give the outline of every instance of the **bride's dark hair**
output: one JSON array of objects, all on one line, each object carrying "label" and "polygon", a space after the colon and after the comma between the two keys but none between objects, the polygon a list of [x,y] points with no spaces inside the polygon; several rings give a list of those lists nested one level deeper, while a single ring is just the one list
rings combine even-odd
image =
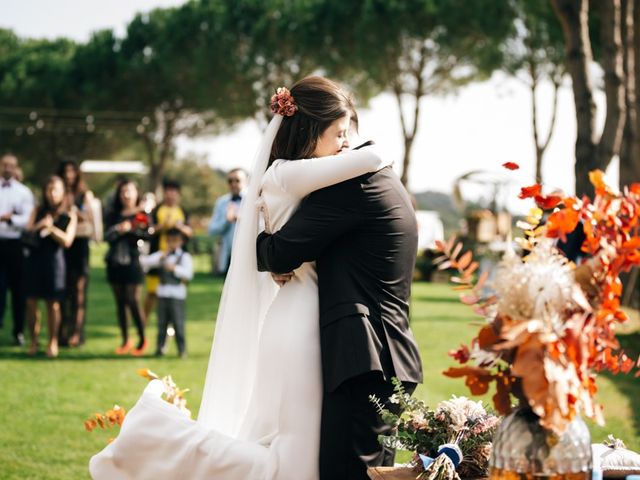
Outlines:
[{"label": "bride's dark hair", "polygon": [[272,146],[269,165],[276,159],[284,159],[291,160],[309,158],[313,156],[319,138],[334,121],[349,116],[357,129],[358,118],[352,98],[336,83],[326,78],[318,76],[311,76],[298,81],[290,90],[292,96],[297,107],[296,113],[291,116],[284,117]]}]

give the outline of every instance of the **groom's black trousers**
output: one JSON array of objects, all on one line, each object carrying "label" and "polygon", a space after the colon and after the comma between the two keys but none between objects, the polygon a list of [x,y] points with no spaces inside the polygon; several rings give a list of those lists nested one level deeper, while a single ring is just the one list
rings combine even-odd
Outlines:
[{"label": "groom's black trousers", "polygon": [[[380,371],[372,371],[346,380],[333,391],[324,393],[322,412],[320,456],[320,480],[368,480],[367,467],[380,466],[393,466],[395,451],[382,447],[378,441],[378,435],[390,435],[391,428],[383,423],[375,407],[369,400],[369,395],[375,395],[390,410],[398,413],[400,405],[388,403],[388,399],[393,393],[393,385],[384,379]],[[413,393],[417,384],[406,382],[404,386],[407,393]]]}]

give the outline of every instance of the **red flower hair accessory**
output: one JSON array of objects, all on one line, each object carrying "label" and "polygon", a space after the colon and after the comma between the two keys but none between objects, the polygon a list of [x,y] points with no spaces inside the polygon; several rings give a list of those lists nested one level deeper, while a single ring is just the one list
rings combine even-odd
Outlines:
[{"label": "red flower hair accessory", "polygon": [[284,87],[280,87],[272,97],[270,107],[272,112],[284,116],[292,116],[297,112],[298,108],[295,103],[294,99],[288,89]]}]

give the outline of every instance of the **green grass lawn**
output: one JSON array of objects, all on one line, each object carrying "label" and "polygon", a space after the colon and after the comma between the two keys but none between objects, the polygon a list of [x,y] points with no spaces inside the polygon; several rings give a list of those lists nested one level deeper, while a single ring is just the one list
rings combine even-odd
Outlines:
[{"label": "green grass lawn", "polygon": [[[199,272],[189,288],[187,335],[189,358],[181,361],[175,357],[175,345],[171,345],[168,356],[163,359],[118,357],[113,352],[119,341],[114,304],[101,264],[101,251],[95,251],[92,265],[87,328],[88,343],[81,349],[62,350],[59,358],[52,361],[42,355],[35,358],[27,357],[22,349],[10,345],[10,318],[6,318],[4,330],[0,330],[0,375],[2,389],[0,403],[0,479],[71,479],[88,478],[87,464],[90,457],[104,446],[111,433],[99,431],[88,434],[83,427],[83,421],[91,412],[107,410],[117,403],[130,409],[147,382],[135,374],[138,368],[147,367],[159,374],[171,373],[180,386],[192,388],[187,398],[195,416],[200,401],[222,283],[206,274],[206,258],[199,259]],[[468,308],[458,303],[456,294],[446,285],[418,283],[414,286],[412,327],[421,347],[425,371],[425,381],[415,393],[433,405],[453,394],[463,395],[467,392],[462,381],[445,378],[440,373],[452,364],[446,352],[473,337],[478,321]],[[640,451],[640,389],[638,380],[630,377],[603,377],[599,378],[600,398],[605,405],[606,427],[592,427],[593,441],[601,441],[609,432],[624,439],[630,448]],[[638,353],[638,333],[631,331],[621,339],[627,348]],[[155,343],[155,318],[151,318],[149,331],[150,339]]]}]

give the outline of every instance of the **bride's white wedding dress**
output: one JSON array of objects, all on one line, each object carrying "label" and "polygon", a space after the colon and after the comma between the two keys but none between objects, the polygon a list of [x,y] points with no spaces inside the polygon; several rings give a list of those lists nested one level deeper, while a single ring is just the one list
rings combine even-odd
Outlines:
[{"label": "bride's white wedding dress", "polygon": [[[322,391],[317,280],[314,263],[306,263],[296,270],[292,280],[279,289],[265,316],[260,333],[257,356],[256,374],[246,414],[240,421],[239,434],[233,438],[188,418],[175,407],[160,398],[163,387],[160,381],[151,382],[137,403],[126,416],[119,437],[90,460],[91,477],[98,480],[183,478],[188,479],[262,480],[314,480],[318,478],[318,461]],[[371,147],[328,157],[292,161],[276,160],[264,174],[260,200],[267,230],[278,231],[292,215],[303,198],[313,191],[383,168],[387,166]]]}]

